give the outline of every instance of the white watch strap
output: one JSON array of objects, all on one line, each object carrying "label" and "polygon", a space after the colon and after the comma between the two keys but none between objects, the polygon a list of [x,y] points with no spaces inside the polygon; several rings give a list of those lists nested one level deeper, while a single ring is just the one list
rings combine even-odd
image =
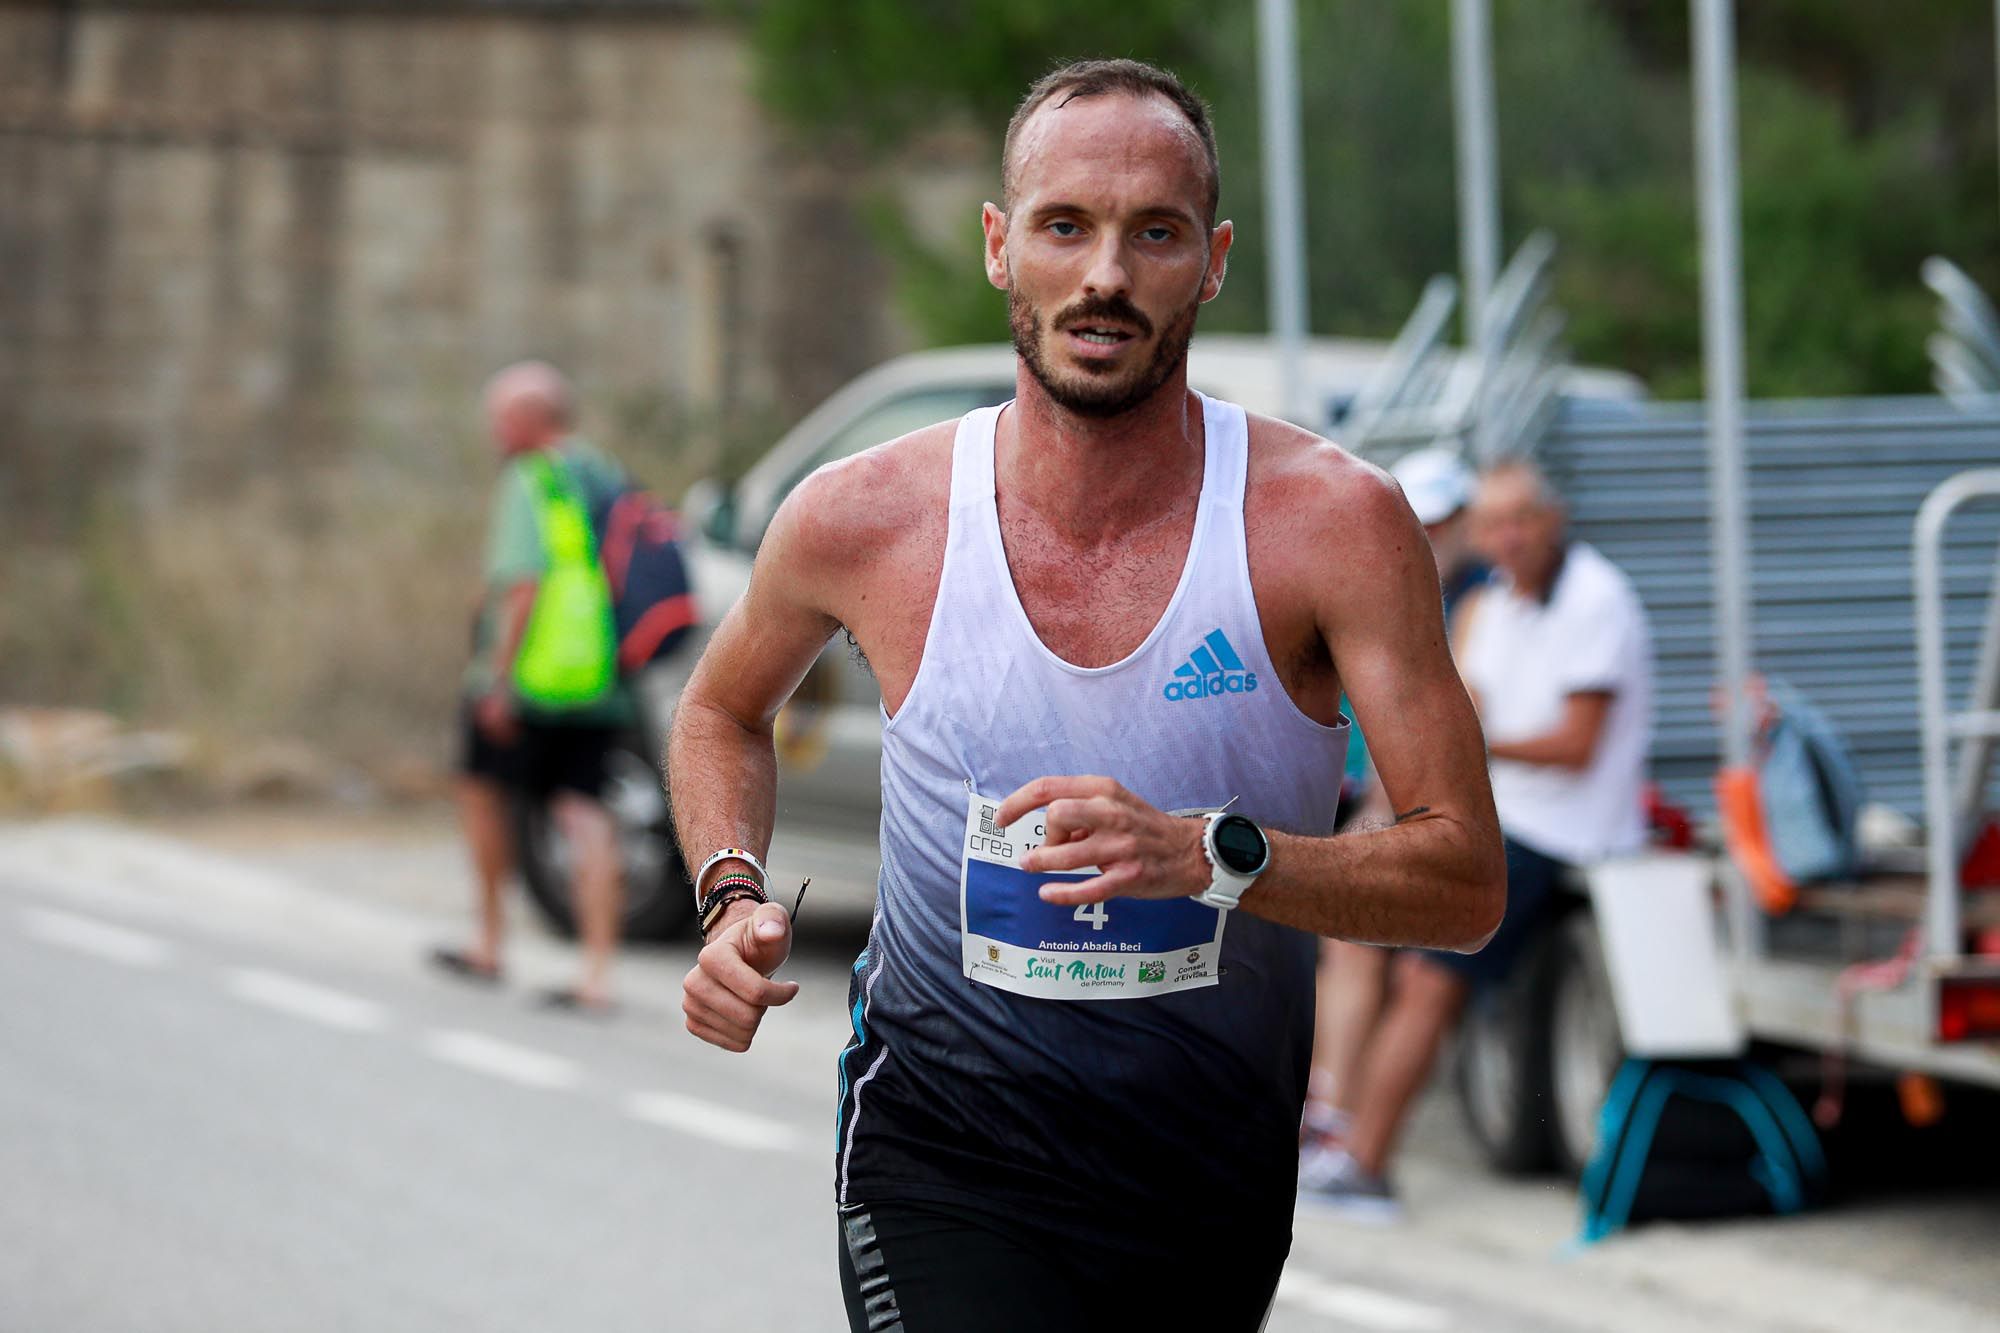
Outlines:
[{"label": "white watch strap", "polygon": [[1198,901],[1221,910],[1234,910],[1240,903],[1242,894],[1254,883],[1256,876],[1239,874],[1228,869],[1218,861],[1212,849],[1211,831],[1214,823],[1224,812],[1214,811],[1203,814],[1202,851],[1211,869],[1211,882],[1208,888],[1196,896]]}]

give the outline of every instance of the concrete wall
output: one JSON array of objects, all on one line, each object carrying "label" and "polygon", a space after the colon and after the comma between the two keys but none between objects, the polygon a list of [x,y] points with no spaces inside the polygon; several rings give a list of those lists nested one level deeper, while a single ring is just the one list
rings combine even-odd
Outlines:
[{"label": "concrete wall", "polygon": [[690,447],[712,447],[724,418],[790,418],[897,342],[884,273],[858,223],[859,186],[842,164],[791,149],[758,109],[737,35],[693,2],[596,9],[411,6],[405,12],[132,4],[0,6],[0,519],[56,535],[113,494],[156,509],[255,476],[465,432],[479,380],[509,358],[541,354],[574,371],[597,418],[686,433]]}]

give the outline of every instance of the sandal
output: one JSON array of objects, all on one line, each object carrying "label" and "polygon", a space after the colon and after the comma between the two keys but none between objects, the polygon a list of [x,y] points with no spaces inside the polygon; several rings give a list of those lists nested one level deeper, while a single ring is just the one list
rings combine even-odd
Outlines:
[{"label": "sandal", "polygon": [[500,984],[504,979],[504,970],[496,965],[481,964],[465,951],[441,946],[430,951],[429,960],[432,965],[447,973],[464,980],[490,986]]},{"label": "sandal", "polygon": [[537,1004],[545,1009],[567,1012],[602,1019],[610,1018],[618,1012],[619,1006],[615,1001],[588,999],[577,988],[568,986],[549,988],[538,993]]}]

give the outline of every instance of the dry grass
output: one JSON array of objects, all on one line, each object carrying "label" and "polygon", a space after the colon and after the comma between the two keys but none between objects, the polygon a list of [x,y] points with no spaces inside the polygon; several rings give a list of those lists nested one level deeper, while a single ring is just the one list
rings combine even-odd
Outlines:
[{"label": "dry grass", "polygon": [[485,495],[469,487],[439,489],[353,468],[301,491],[258,482],[228,499],[187,505],[145,526],[98,520],[74,546],[12,553],[0,578],[0,661],[7,663],[3,694],[11,702],[106,708],[124,718],[184,730],[223,749],[258,737],[296,737],[330,754],[372,764],[417,755],[442,761],[457,677],[466,653]]}]

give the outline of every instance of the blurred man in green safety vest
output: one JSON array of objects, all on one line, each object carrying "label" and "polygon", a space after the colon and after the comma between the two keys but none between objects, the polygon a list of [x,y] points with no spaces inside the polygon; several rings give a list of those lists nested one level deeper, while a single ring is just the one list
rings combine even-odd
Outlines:
[{"label": "blurred man in green safety vest", "polygon": [[609,614],[593,549],[578,549],[578,513],[588,516],[590,496],[614,492],[623,480],[615,464],[574,433],[572,396],[564,376],[544,362],[523,362],[500,371],[485,388],[484,411],[502,467],[488,525],[482,573],[483,590],[471,662],[465,672],[458,805],[478,884],[477,929],[470,948],[437,948],[432,961],[454,975],[494,984],[503,978],[504,886],[516,863],[511,812],[515,799],[548,803],[555,826],[571,850],[571,889],[584,956],[579,982],[543,993],[545,1003],[592,1013],[607,1014],[613,1006],[609,977],[622,911],[621,871],[615,825],[602,801],[608,753],[633,716],[631,700],[607,657],[596,672],[587,658],[616,649],[607,623],[597,635],[598,621]]}]

